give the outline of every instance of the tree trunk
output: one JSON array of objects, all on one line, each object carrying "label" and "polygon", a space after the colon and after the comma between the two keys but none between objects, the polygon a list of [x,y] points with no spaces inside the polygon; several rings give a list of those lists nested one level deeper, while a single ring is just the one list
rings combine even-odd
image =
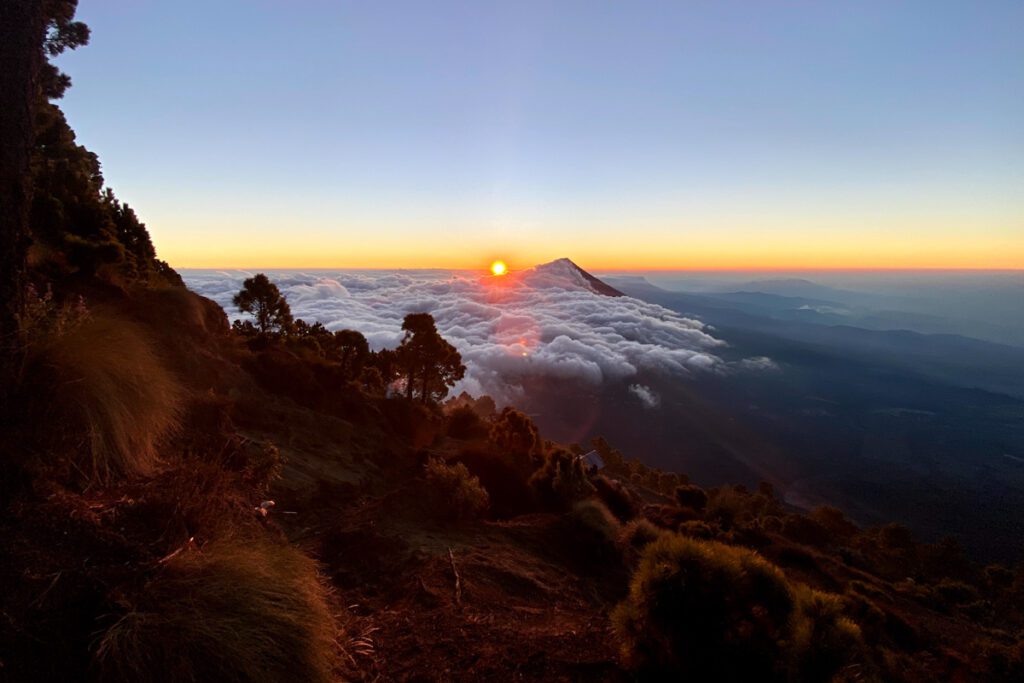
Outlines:
[{"label": "tree trunk", "polygon": [[0,0],[0,381],[5,382],[9,379],[19,347],[18,340],[19,319],[23,308],[26,272],[26,253],[29,240],[29,225],[31,198],[30,162],[34,141],[34,117],[39,96],[39,75],[42,64],[46,22],[42,0]]}]

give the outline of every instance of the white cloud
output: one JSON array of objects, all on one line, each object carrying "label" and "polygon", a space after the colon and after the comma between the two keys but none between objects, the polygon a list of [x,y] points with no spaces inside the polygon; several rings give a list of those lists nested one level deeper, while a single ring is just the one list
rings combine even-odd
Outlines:
[{"label": "white cloud", "polygon": [[646,408],[652,409],[657,407],[660,403],[660,396],[649,387],[639,384],[633,384],[629,386],[629,391],[637,397]]},{"label": "white cloud", "polygon": [[[596,293],[578,273],[562,261],[497,278],[464,272],[438,271],[346,271],[326,272],[270,271],[266,273],[286,296],[296,317],[321,322],[331,330],[348,328],[361,331],[374,349],[397,346],[402,336],[401,323],[407,312],[429,312],[435,317],[440,333],[458,348],[467,366],[466,378],[457,390],[491,394],[500,400],[511,400],[522,390],[517,378],[539,375],[597,384],[609,380],[628,381],[642,371],[685,375],[696,372],[726,373],[738,366],[725,363],[715,352],[726,344],[710,335],[703,324],[662,307],[629,297],[610,297]],[[230,301],[250,273],[241,271],[185,271],[181,272],[189,287],[223,306],[232,320],[242,317]],[[760,369],[762,359],[751,360]]]}]

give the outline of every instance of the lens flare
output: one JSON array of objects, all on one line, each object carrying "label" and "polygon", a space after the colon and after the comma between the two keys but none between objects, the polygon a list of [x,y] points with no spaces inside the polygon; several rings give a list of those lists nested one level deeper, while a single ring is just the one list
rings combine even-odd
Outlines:
[{"label": "lens flare", "polygon": [[501,276],[507,274],[507,266],[503,261],[497,260],[492,263],[490,267],[491,272],[495,276]]}]

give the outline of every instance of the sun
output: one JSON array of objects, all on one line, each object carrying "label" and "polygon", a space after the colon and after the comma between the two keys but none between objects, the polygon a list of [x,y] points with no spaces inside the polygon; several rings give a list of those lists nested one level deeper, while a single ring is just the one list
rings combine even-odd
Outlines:
[{"label": "sun", "polygon": [[491,264],[490,269],[494,276],[501,276],[507,274],[507,267],[505,263],[500,260],[496,260]]}]

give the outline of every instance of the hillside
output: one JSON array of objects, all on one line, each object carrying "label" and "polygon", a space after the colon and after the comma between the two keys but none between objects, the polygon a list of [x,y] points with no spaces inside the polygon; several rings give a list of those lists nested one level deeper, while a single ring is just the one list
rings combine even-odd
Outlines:
[{"label": "hillside", "polygon": [[[89,29],[74,20],[75,2],[0,4],[0,25],[16,39],[0,43],[5,60],[0,118],[2,225],[0,337],[0,679],[6,681],[504,681],[508,680],[1019,681],[1024,677],[1024,565],[979,564],[953,539],[924,544],[899,523],[860,528],[834,505],[798,512],[767,482],[701,487],[684,472],[653,467],[643,444],[549,438],[526,413],[483,392],[453,394],[476,344],[489,344],[512,369],[534,349],[517,328],[454,344],[437,326],[438,295],[407,311],[377,295],[374,312],[402,331],[374,348],[367,336],[390,331],[349,329],[296,316],[277,283],[263,272],[244,276],[222,301],[242,312],[231,323],[223,305],[193,292],[157,254],[144,223],[105,185],[97,156],[81,145],[54,101],[70,83],[46,58],[87,42]],[[708,351],[724,345],[694,320],[632,300],[565,258],[520,274],[533,282],[524,294],[495,279],[475,302],[457,299],[472,283],[461,279],[445,290],[451,314],[535,307],[560,323],[562,344],[582,353],[618,337],[632,357],[652,355],[661,341],[679,342],[658,360],[684,370],[727,365]],[[754,468],[758,437],[683,395],[670,418],[703,437],[687,446],[704,460],[749,475],[787,464],[782,448]],[[580,408],[574,384],[547,377],[566,411]],[[587,422],[597,434],[622,428],[623,418],[607,412]],[[590,328],[572,317],[596,298],[618,308],[585,312]],[[625,339],[622,328],[641,329],[640,341]],[[300,289],[311,298],[332,283]]]},{"label": "hillside", "polygon": [[[316,559],[332,590],[325,597],[339,620],[340,649],[334,672],[350,679],[439,680],[576,679],[627,680],[633,677],[620,635],[609,629],[609,613],[626,597],[630,575],[642,557],[638,528],[750,548],[783,569],[787,581],[834,593],[863,634],[865,651],[833,673],[843,680],[992,680],[993,671],[1010,664],[1020,618],[1021,573],[973,567],[954,546],[917,544],[895,525],[861,531],[827,508],[807,517],[786,508],[767,486],[755,493],[728,487],[701,492],[678,477],[623,460],[605,443],[596,444],[605,457],[603,476],[584,475],[591,485],[546,496],[528,473],[559,453],[554,444],[532,443],[525,461],[510,460],[509,419],[493,413],[493,403],[462,397],[441,407],[422,407],[337,378],[338,364],[312,353],[300,339],[262,342],[233,333],[218,306],[178,287],[125,291],[97,285],[67,289],[86,298],[89,311],[153,343],[153,357],[176,382],[179,425],[160,442],[151,472],[82,479],[85,444],[75,439],[74,422],[55,422],[65,437],[55,442],[35,436],[5,445],[25,463],[4,493],[4,578],[3,671],[8,680],[67,680],[90,670],[109,680],[110,653],[101,634],[135,614],[172,563],[182,558],[215,556],[227,538],[245,538],[266,554],[288,547]],[[489,494],[489,511],[460,518],[447,497],[435,498],[424,462],[464,463]],[[619,516],[588,517],[578,510],[585,500],[601,500]],[[180,594],[146,606],[146,611],[175,611]],[[121,345],[119,364],[152,374]],[[68,345],[89,338],[84,323],[66,335]],[[276,502],[265,516],[257,510],[264,499]]]}]

